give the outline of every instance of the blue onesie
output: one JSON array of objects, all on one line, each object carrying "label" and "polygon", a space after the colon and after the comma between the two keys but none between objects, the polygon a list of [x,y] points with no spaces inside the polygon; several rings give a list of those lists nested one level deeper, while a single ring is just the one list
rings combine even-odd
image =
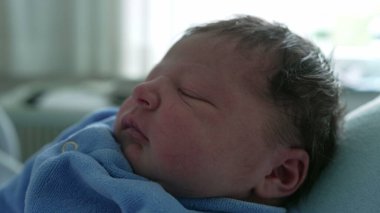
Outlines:
[{"label": "blue onesie", "polygon": [[203,198],[199,199],[177,198],[168,193],[158,184],[138,175],[134,174],[130,165],[123,155],[118,144],[113,137],[113,126],[117,109],[113,108],[100,111],[91,115],[62,133],[54,141],[28,160],[21,174],[12,179],[0,188],[0,212],[4,213],[13,212],[130,212],[160,212],[164,213],[175,212],[239,212],[262,213],[283,213],[287,211],[283,208],[275,207],[247,202],[226,198]]}]

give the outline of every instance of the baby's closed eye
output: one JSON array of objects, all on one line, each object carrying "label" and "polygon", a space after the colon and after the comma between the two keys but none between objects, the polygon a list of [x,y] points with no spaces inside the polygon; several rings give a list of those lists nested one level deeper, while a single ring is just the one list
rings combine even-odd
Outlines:
[{"label": "baby's closed eye", "polygon": [[178,91],[180,94],[181,95],[187,98],[188,98],[200,101],[209,102],[206,99],[199,95],[195,92],[187,89],[179,88]]}]

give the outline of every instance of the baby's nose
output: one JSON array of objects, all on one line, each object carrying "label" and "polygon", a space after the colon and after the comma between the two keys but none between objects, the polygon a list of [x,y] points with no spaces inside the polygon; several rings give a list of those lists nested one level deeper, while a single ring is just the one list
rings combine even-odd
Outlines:
[{"label": "baby's nose", "polygon": [[155,85],[155,82],[143,82],[134,88],[132,95],[133,98],[138,106],[148,110],[152,110],[157,109],[160,103],[160,99],[159,95],[158,90]]}]

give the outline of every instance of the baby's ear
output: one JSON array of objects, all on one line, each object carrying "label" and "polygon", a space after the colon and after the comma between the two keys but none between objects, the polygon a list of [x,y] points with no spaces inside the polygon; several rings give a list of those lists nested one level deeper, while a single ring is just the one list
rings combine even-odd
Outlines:
[{"label": "baby's ear", "polygon": [[309,164],[309,156],[305,150],[296,148],[283,148],[275,157],[273,163],[272,168],[255,189],[255,195],[256,199],[263,200],[268,200],[276,198],[284,198],[291,195],[299,188],[306,178]]}]

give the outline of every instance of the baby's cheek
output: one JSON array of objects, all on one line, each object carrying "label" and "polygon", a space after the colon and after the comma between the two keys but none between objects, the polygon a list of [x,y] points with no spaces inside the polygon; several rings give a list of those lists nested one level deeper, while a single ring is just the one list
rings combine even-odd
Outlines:
[{"label": "baby's cheek", "polygon": [[174,177],[182,177],[180,178],[186,177],[190,175],[198,170],[201,163],[199,160],[199,153],[194,149],[187,146],[180,147],[169,147],[163,152],[161,154],[158,158],[166,172],[170,174]]}]

